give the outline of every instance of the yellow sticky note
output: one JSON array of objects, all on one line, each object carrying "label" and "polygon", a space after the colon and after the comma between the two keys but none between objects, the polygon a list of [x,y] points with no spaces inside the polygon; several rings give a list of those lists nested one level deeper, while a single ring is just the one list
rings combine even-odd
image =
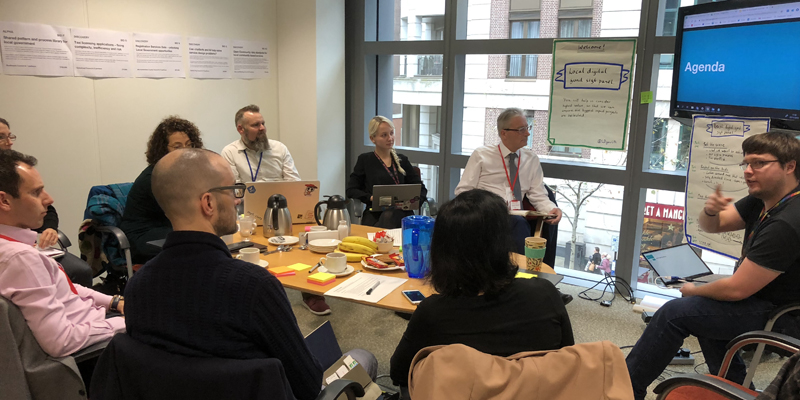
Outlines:
[{"label": "yellow sticky note", "polygon": [[640,104],[649,104],[653,102],[653,92],[651,91],[642,91],[641,94]]},{"label": "yellow sticky note", "polygon": [[539,277],[535,274],[528,273],[522,272],[518,272],[515,276],[515,278],[528,279],[530,279],[534,277]]},{"label": "yellow sticky note", "polygon": [[293,264],[286,267],[296,271],[300,271],[311,268],[311,265],[306,264],[302,263],[297,263]]}]

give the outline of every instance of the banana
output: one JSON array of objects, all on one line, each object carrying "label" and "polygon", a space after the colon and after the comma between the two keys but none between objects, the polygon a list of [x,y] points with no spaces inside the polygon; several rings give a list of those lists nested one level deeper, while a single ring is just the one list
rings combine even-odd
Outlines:
[{"label": "banana", "polygon": [[377,250],[377,244],[365,237],[355,236],[348,236],[343,239],[342,242],[352,243],[368,247],[373,251],[369,254],[374,254]]},{"label": "banana", "polygon": [[367,246],[350,242],[341,242],[338,247],[342,252],[351,253],[358,253],[370,255],[376,253],[373,249]]},{"label": "banana", "polygon": [[342,253],[346,255],[347,257],[347,262],[360,262],[362,259],[362,254],[358,253],[348,253],[337,249],[337,250],[334,251],[337,253]]}]

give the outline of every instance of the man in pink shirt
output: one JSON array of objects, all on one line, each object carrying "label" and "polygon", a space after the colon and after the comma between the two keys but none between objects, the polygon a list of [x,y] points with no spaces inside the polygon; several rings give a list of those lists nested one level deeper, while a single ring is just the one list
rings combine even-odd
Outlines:
[{"label": "man in pink shirt", "polygon": [[57,262],[41,254],[34,246],[37,234],[31,230],[41,226],[48,207],[54,201],[45,190],[41,177],[35,167],[36,159],[12,150],[1,150],[0,155],[0,294],[19,307],[37,341],[45,352],[54,357],[66,356],[83,348],[110,338],[116,333],[125,331],[125,320],[120,317],[106,319],[107,310],[123,311],[124,302],[117,296],[112,297],[72,283]]}]

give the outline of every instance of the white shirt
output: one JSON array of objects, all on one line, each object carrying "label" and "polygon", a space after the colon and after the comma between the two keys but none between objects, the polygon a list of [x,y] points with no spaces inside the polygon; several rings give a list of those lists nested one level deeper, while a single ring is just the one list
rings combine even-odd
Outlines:
[{"label": "white shirt", "polygon": [[269,140],[270,149],[262,152],[257,152],[246,148],[245,144],[239,139],[224,147],[221,153],[222,157],[230,164],[237,182],[293,181],[301,181],[300,177],[288,148],[280,142],[273,140]]},{"label": "white shirt", "polygon": [[[508,161],[507,156],[512,152],[500,142],[498,151],[498,146],[483,146],[475,150],[469,159],[460,181],[455,190],[456,195],[472,189],[483,189],[496,194],[507,201],[512,200],[513,196],[506,173]],[[522,148],[517,151],[519,166],[519,178],[521,192],[539,212],[549,212],[557,206],[549,200],[546,190],[543,185],[543,174],[538,156],[530,149]],[[509,179],[514,180],[513,175]]]}]

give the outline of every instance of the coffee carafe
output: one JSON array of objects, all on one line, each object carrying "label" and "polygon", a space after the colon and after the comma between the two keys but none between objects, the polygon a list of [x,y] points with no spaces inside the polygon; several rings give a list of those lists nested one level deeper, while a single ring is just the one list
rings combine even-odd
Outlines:
[{"label": "coffee carafe", "polygon": [[[348,232],[350,228],[350,216],[346,206],[348,200],[339,195],[328,196],[326,195],[327,200],[320,201],[315,205],[314,214],[317,224],[320,225],[326,226],[328,230],[337,230],[339,225],[339,221],[343,220],[347,221]],[[326,209],[321,222],[320,220],[321,204],[326,204]]]},{"label": "coffee carafe", "polygon": [[292,235],[292,220],[291,215],[287,206],[287,200],[282,194],[274,194],[269,198],[266,210],[263,219],[263,234],[266,238],[277,236]]}]

